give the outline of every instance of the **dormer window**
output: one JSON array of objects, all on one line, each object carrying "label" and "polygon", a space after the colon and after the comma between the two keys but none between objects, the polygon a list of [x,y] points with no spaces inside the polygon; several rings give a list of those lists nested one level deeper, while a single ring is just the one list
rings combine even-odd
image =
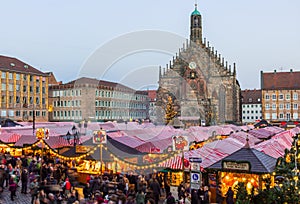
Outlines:
[{"label": "dormer window", "polygon": [[10,63],[10,66],[14,67],[16,65],[14,63]]},{"label": "dormer window", "polygon": [[24,68],[28,69],[28,64],[27,66],[25,63]]},{"label": "dormer window", "polygon": [[252,102],[252,98],[249,98],[249,102]]}]

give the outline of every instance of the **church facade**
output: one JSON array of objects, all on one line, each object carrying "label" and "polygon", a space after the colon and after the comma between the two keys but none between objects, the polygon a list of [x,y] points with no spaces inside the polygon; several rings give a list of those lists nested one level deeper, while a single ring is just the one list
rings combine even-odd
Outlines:
[{"label": "church facade", "polygon": [[236,69],[235,62],[232,66],[225,62],[223,57],[214,50],[205,39],[202,39],[202,18],[200,13],[197,9],[197,4],[191,15],[190,39],[186,43],[179,51],[170,63],[164,68],[159,70],[159,87],[157,91],[157,114],[163,121],[165,113],[165,109],[169,96],[172,96],[174,108],[177,113],[175,117],[187,126],[194,125],[214,125],[228,123],[241,123],[241,91],[239,83],[236,77]]}]

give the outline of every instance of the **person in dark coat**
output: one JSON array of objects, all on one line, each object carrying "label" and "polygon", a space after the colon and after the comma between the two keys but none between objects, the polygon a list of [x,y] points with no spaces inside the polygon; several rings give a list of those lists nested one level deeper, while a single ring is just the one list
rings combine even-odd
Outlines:
[{"label": "person in dark coat", "polygon": [[87,183],[83,190],[84,197],[86,200],[90,199],[90,198],[92,194],[92,190],[90,186],[90,183]]},{"label": "person in dark coat", "polygon": [[174,197],[170,191],[167,195],[166,202],[166,204],[175,204],[176,202]]},{"label": "person in dark coat", "polygon": [[25,168],[24,168],[21,174],[21,181],[22,185],[21,189],[21,193],[27,194],[28,177],[28,170]]},{"label": "person in dark coat", "polygon": [[226,194],[225,193],[226,199],[226,203],[229,204],[234,204],[234,198],[233,200],[234,193],[235,192],[233,192],[231,187],[229,187],[229,188]]},{"label": "person in dark coat", "polygon": [[159,199],[161,194],[160,191],[160,186],[156,178],[155,177],[153,181],[150,185],[150,188],[153,192],[156,204],[158,204]]},{"label": "person in dark coat", "polygon": [[191,204],[199,204],[199,200],[197,190],[193,189],[192,188],[191,195]]}]

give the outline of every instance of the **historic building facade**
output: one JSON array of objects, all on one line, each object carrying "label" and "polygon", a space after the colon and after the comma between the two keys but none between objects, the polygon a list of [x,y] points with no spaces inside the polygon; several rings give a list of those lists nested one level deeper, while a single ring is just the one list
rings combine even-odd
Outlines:
[{"label": "historic building facade", "polygon": [[48,73],[44,73],[26,63],[19,60],[15,58],[4,56],[0,56],[0,82],[1,86],[0,95],[0,102],[1,118],[9,118],[13,120],[20,121],[48,121],[48,79],[49,75]]},{"label": "historic building facade", "polygon": [[174,106],[177,113],[177,118],[187,125],[195,125],[204,124],[208,125],[221,124],[228,122],[241,123],[241,105],[240,101],[241,95],[240,85],[236,77],[236,70],[235,63],[232,68],[214,49],[214,47],[210,47],[209,43],[202,39],[202,18],[200,13],[197,9],[197,4],[191,15],[190,39],[173,59],[167,67],[159,70],[159,87],[157,93],[157,113],[163,120],[164,116],[165,105],[169,96],[173,97]]},{"label": "historic building facade", "polygon": [[255,124],[253,123],[257,122],[262,119],[262,92],[263,91],[254,89],[255,90],[242,90],[242,122],[245,123],[250,123]]},{"label": "historic building facade", "polygon": [[53,83],[49,88],[49,104],[53,107],[50,116],[49,121],[104,121],[123,120],[125,121],[149,118],[149,103],[147,91],[136,91],[130,88],[120,84],[89,78],[83,77],[65,84],[59,83]]},{"label": "historic building facade", "polygon": [[262,100],[262,106],[263,118],[273,123],[279,123],[285,121],[299,121],[299,117],[300,111],[299,112],[300,96],[300,71],[293,71],[292,69],[288,72],[277,72],[276,70],[273,72],[261,72],[261,78]]}]

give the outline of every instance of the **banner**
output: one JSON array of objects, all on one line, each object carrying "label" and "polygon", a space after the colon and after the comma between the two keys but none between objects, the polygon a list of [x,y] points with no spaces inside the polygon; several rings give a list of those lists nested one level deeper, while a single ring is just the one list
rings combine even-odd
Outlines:
[{"label": "banner", "polygon": [[106,144],[107,142],[107,138],[106,131],[104,130],[97,130],[93,132],[93,143],[96,144]]},{"label": "banner", "polygon": [[188,137],[186,136],[174,136],[172,137],[173,151],[179,151],[179,150],[183,151],[187,151],[189,150],[189,146]]}]

